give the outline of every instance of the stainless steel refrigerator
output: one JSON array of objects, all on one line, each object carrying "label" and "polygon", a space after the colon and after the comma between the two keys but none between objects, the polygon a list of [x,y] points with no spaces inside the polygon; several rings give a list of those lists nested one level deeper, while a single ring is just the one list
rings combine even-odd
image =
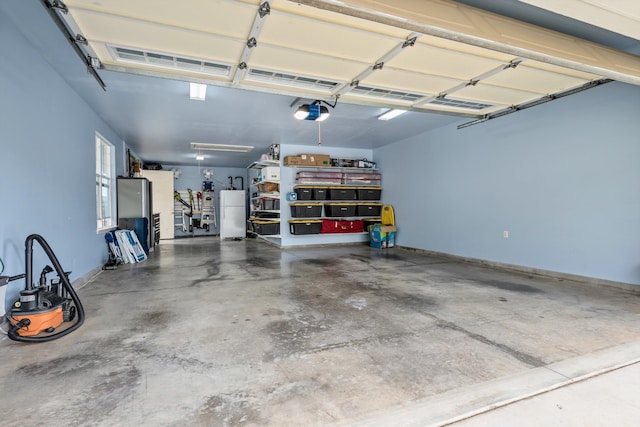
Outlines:
[{"label": "stainless steel refrigerator", "polygon": [[246,237],[246,196],[245,191],[233,190],[223,190],[219,192],[220,202],[220,238],[242,238]]},{"label": "stainless steel refrigerator", "polygon": [[155,242],[153,230],[153,218],[151,182],[145,178],[117,178],[117,206],[118,228],[134,230],[143,248],[147,254],[153,250]]}]

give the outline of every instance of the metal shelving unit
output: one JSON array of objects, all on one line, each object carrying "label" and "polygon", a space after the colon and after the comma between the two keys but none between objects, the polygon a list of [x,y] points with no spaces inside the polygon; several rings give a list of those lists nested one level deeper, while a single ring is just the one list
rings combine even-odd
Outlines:
[{"label": "metal shelving unit", "polygon": [[[251,204],[249,221],[252,222],[252,231],[255,236],[272,243],[274,239],[280,240],[281,234],[268,234],[264,235],[257,233],[253,227],[253,221],[280,221],[280,181],[268,179],[263,181],[255,181],[251,178],[249,186]],[[262,160],[251,163],[247,168],[250,169],[259,170],[268,167],[280,167],[280,162],[277,160]],[[266,190],[267,184],[277,185],[277,191],[261,191],[261,186]],[[272,208],[265,208],[269,203]],[[277,204],[278,209],[273,208]]]}]

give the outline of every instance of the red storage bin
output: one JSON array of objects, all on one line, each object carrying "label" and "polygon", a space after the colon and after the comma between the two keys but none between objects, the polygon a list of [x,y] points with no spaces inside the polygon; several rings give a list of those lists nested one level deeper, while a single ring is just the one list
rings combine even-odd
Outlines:
[{"label": "red storage bin", "polygon": [[336,220],[322,219],[321,234],[338,233],[362,233],[364,230],[364,225],[362,220],[355,220],[351,221],[347,220]]}]

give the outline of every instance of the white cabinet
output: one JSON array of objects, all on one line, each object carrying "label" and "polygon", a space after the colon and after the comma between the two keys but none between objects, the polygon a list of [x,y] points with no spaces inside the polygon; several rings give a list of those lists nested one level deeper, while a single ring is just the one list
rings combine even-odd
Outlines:
[{"label": "white cabinet", "polygon": [[174,176],[172,171],[142,170],[142,176],[148,179],[152,184],[152,204],[154,212],[160,214],[160,239],[174,239]]}]

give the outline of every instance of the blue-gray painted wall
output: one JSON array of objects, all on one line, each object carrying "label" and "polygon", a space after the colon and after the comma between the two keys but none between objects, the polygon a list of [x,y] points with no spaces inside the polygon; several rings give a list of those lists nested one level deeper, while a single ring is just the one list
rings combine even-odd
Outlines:
[{"label": "blue-gray painted wall", "polygon": [[[382,169],[384,178],[383,200],[394,205],[398,226],[397,241],[399,245],[503,263],[640,285],[640,87],[617,83],[611,83],[566,98],[460,130],[451,125],[375,150],[374,157]],[[503,238],[504,231],[508,231],[509,237]]]},{"label": "blue-gray painted wall", "polygon": [[[24,240],[31,233],[41,234],[51,246],[64,269],[72,271],[71,280],[85,275],[101,265],[107,259],[107,249],[103,235],[96,233],[95,158],[95,131],[99,132],[116,147],[117,173],[123,173],[122,155],[125,143],[88,106],[47,63],[4,15],[0,14],[0,131],[0,195],[1,199],[0,220],[0,254],[5,264],[4,275],[16,275],[24,272]],[[24,280],[19,280],[0,290],[0,315],[24,286]],[[34,276],[49,262],[35,243],[34,260]]]},{"label": "blue-gray painted wall", "polygon": [[[443,128],[375,150],[372,157],[382,169],[384,186],[383,199],[395,206],[399,229],[397,244],[483,259],[636,284],[640,284],[640,178],[640,87],[615,83],[460,131],[452,127]],[[95,232],[94,134],[97,130],[116,147],[117,173],[124,173],[125,143],[66,83],[24,37],[11,21],[0,13],[0,194],[3,203],[0,212],[0,255],[6,264],[4,274],[12,275],[24,272],[24,239],[31,233],[41,234],[49,241],[65,269],[73,271],[71,279],[85,275],[102,264],[107,256],[103,235]],[[24,283],[18,281],[0,291],[0,301],[10,302]],[[35,269],[41,269],[47,261],[36,253]],[[508,240],[502,237],[505,230],[510,232]]]},{"label": "blue-gray painted wall", "polygon": [[[210,226],[209,231],[202,229],[195,229],[193,233],[189,232],[185,233],[179,228],[175,229],[175,237],[210,235],[219,235],[220,216],[219,199],[219,191],[230,189],[230,185],[229,177],[233,178],[233,187],[240,190],[242,184],[245,190],[247,189],[248,179],[247,168],[241,168],[215,167],[203,165],[199,167],[163,165],[164,170],[170,170],[173,168],[177,168],[181,170],[180,177],[174,181],[174,189],[177,191],[184,191],[191,188],[195,199],[197,192],[202,191],[204,179],[202,173],[206,169],[212,169],[213,175],[211,180],[214,184],[214,199],[216,211],[216,226]],[[242,180],[234,179],[242,176]]]}]

